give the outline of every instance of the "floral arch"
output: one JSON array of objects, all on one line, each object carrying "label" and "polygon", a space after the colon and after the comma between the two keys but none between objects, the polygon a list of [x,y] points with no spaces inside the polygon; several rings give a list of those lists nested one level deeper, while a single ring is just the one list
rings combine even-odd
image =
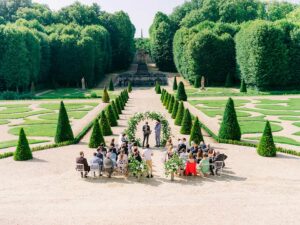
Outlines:
[{"label": "floral arch", "polygon": [[135,136],[137,128],[137,126],[141,121],[149,119],[154,120],[160,120],[162,127],[162,131],[161,146],[165,146],[165,145],[171,134],[171,129],[170,129],[168,121],[165,118],[161,113],[146,111],[148,112],[141,113],[137,113],[132,117],[129,119],[128,123],[128,127],[125,132],[126,132],[127,135],[129,140],[136,140],[138,141]]}]

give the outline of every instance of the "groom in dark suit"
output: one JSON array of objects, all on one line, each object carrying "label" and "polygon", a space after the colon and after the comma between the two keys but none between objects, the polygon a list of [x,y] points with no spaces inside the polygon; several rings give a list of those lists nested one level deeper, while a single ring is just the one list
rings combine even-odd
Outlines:
[{"label": "groom in dark suit", "polygon": [[145,146],[145,142],[146,140],[146,145],[148,145],[149,137],[151,133],[150,126],[149,127],[148,123],[147,121],[143,127],[143,138],[144,136],[143,141],[143,147]]}]

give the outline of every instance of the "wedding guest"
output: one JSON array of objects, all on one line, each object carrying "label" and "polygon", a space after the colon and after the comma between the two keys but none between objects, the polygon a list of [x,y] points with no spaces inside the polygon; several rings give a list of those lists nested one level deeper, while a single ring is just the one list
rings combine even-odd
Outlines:
[{"label": "wedding guest", "polygon": [[118,170],[120,174],[125,175],[127,176],[128,170],[127,172],[128,162],[128,158],[126,154],[125,155],[125,151],[121,151],[119,155],[118,156],[117,164]]},{"label": "wedding guest", "polygon": [[82,152],[81,151],[79,155],[81,155],[77,158],[76,159],[76,163],[79,164],[83,164],[85,173],[84,172],[84,176],[82,172],[81,175],[82,177],[87,178],[87,175],[90,170],[90,166],[88,164],[87,160],[84,156],[84,153]]},{"label": "wedding guest", "polygon": [[199,166],[199,172],[202,177],[204,176],[208,176],[210,171],[210,164],[208,156],[208,154],[206,153],[203,154],[203,159],[200,161]]},{"label": "wedding guest", "polygon": [[103,164],[105,172],[109,173],[108,174],[108,178],[111,178],[111,176],[113,172],[114,167],[114,163],[112,159],[111,158],[111,152],[107,153],[105,160],[104,158],[104,162]]},{"label": "wedding guest", "polygon": [[199,149],[197,153],[196,158],[197,164],[199,164],[203,157],[203,153],[202,149]]},{"label": "wedding guest", "polygon": [[146,162],[148,169],[148,173],[147,178],[151,178],[149,177],[153,178],[152,169],[152,159],[153,153],[151,149],[149,147],[149,143],[148,145],[147,143],[146,148],[143,153],[143,157]]},{"label": "wedding guest", "polygon": [[161,131],[161,123],[159,119],[157,119],[156,124],[154,130],[155,130],[155,134],[156,146],[154,147],[160,147]]}]

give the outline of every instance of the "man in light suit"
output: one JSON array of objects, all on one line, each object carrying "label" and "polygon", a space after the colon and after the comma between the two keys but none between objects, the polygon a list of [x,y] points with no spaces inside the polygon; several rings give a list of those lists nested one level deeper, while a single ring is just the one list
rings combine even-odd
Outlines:
[{"label": "man in light suit", "polygon": [[156,146],[154,147],[160,147],[161,131],[161,123],[159,119],[158,119],[155,126],[154,131],[155,129],[155,134]]}]

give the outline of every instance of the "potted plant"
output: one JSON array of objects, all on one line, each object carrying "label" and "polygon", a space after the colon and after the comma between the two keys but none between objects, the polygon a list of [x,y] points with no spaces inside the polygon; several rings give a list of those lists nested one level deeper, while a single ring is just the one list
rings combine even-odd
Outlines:
[{"label": "potted plant", "polygon": [[145,162],[143,161],[139,162],[138,160],[134,159],[135,158],[131,156],[129,159],[128,167],[129,169],[129,173],[134,176],[137,177],[138,181],[140,181],[142,175],[145,175],[147,171],[147,166]]},{"label": "potted plant", "polygon": [[179,170],[181,168],[184,166],[182,159],[180,159],[178,154],[174,154],[172,158],[165,162],[165,173],[166,177],[171,176],[171,181],[174,181],[174,176]]}]

